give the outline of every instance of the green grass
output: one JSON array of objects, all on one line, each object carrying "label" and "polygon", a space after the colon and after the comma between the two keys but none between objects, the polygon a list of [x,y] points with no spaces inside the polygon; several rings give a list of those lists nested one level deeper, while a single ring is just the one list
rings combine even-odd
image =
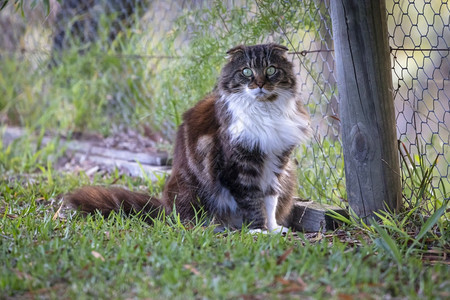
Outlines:
[{"label": "green grass", "polygon": [[67,188],[67,181],[76,184],[85,182],[73,176],[56,175],[52,186],[44,176],[34,177],[34,183],[25,178],[1,183],[3,210],[1,222],[0,286],[1,294],[19,298],[27,296],[58,298],[115,298],[146,297],[158,299],[177,298],[234,298],[245,296],[277,297],[298,295],[319,298],[338,298],[343,295],[382,298],[388,295],[412,298],[444,298],[450,294],[449,267],[442,263],[429,264],[418,255],[413,255],[401,264],[360,231],[324,236],[315,240],[309,240],[304,235],[292,236],[267,235],[253,236],[246,231],[216,235],[211,227],[184,226],[170,218],[167,222],[156,222],[154,226],[149,226],[137,218],[123,218],[117,214],[107,219],[98,216],[83,218],[70,215],[63,219],[52,219],[59,204],[53,200]]},{"label": "green grass", "polygon": [[[431,217],[423,216],[417,209],[410,213],[380,215],[383,221],[380,225],[366,225],[355,219],[347,220],[349,224],[334,232],[310,234],[268,235],[250,235],[246,229],[240,232],[214,233],[214,227],[179,223],[175,216],[168,216],[150,226],[137,217],[127,218],[116,214],[106,218],[99,216],[84,217],[66,211],[62,217],[53,218],[60,205],[60,196],[76,187],[88,184],[120,184],[132,189],[139,189],[147,184],[146,180],[120,176],[117,172],[103,177],[96,175],[91,179],[84,174],[61,174],[52,169],[52,164],[57,157],[45,155],[47,147],[42,148],[42,155],[35,159],[32,154],[35,150],[32,146],[18,152],[17,147],[10,147],[9,154],[0,159],[3,174],[0,181],[0,288],[2,295],[12,298],[48,298],[59,299],[108,298],[119,299],[132,298],[173,299],[214,298],[290,298],[294,297],[322,299],[351,297],[369,299],[392,297],[415,299],[445,299],[450,295],[450,277],[448,255],[450,248],[450,232],[447,219],[442,218],[443,208]],[[28,157],[22,162],[19,157]]]}]

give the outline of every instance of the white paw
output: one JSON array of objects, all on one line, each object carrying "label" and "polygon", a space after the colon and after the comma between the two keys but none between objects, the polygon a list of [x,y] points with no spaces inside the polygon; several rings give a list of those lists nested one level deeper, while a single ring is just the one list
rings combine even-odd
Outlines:
[{"label": "white paw", "polygon": [[260,229],[249,229],[249,233],[253,235],[260,234],[268,234],[268,231]]},{"label": "white paw", "polygon": [[270,228],[270,232],[273,233],[277,233],[281,234],[286,233],[290,230],[289,229],[283,226],[277,225],[272,228]]}]

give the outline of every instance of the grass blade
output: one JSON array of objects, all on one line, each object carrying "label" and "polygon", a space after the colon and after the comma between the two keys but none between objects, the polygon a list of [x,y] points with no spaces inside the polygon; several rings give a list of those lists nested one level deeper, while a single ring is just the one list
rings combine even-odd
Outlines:
[{"label": "grass blade", "polygon": [[348,218],[337,212],[331,209],[327,209],[327,213],[325,213],[334,219],[335,219],[338,221],[339,221],[348,225],[355,225],[350,218]]},{"label": "grass blade", "polygon": [[380,235],[381,237],[375,241],[379,241],[379,244],[395,259],[398,264],[401,264],[403,258],[399,248],[398,247],[396,243],[391,237],[386,230],[382,228],[379,224],[375,223],[373,223],[373,225],[376,230]]},{"label": "grass blade", "polygon": [[416,237],[417,242],[418,241],[423,238],[426,233],[438,222],[440,218],[444,213],[446,209],[448,202],[447,200],[440,208],[434,212],[432,216],[430,216],[424,224]]},{"label": "grass blade", "polygon": [[425,194],[428,187],[431,182],[432,178],[433,169],[434,169],[437,163],[439,155],[437,155],[433,163],[430,167],[425,170],[424,174],[419,186],[419,190],[418,199],[421,199]]}]

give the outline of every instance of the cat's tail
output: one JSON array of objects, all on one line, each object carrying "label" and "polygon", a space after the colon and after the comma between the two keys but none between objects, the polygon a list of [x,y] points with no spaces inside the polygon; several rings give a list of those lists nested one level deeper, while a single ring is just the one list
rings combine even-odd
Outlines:
[{"label": "cat's tail", "polygon": [[107,216],[112,212],[118,212],[120,211],[128,215],[142,214],[144,218],[148,221],[159,216],[162,213],[169,213],[168,209],[163,204],[159,199],[152,197],[148,194],[130,191],[122,188],[114,187],[86,186],[64,196],[64,202],[70,207],[86,214],[92,214],[97,211],[101,213],[102,215]]}]

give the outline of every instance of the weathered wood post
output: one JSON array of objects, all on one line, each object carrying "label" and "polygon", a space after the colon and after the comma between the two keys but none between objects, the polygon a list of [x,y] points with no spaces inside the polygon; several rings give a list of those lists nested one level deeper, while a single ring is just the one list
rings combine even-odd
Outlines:
[{"label": "weathered wood post", "polygon": [[399,209],[401,204],[401,187],[399,161],[396,138],[394,105],[386,15],[385,0],[331,0],[332,23],[339,97],[339,107],[344,155],[347,195],[350,206],[358,216],[366,219],[374,216],[373,212],[388,208],[395,210]]}]

